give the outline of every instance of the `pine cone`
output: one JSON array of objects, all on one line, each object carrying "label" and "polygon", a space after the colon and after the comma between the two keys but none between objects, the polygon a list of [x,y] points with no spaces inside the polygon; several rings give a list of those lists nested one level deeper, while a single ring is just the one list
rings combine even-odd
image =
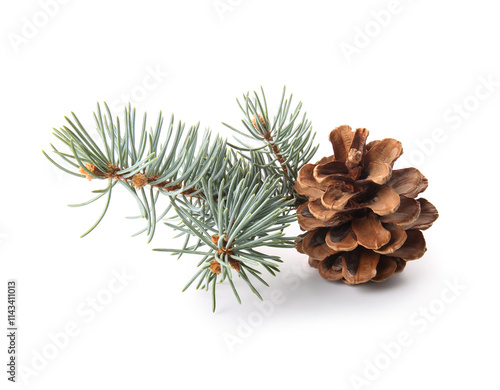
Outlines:
[{"label": "pine cone", "polygon": [[349,284],[357,284],[369,281],[382,281],[405,268],[406,261],[421,258],[426,250],[426,242],[421,231],[429,228],[439,215],[437,209],[425,199],[416,197],[428,187],[428,180],[415,168],[392,170],[394,163],[402,153],[402,145],[398,140],[388,138],[366,144],[368,129],[353,130],[344,124],[329,133],[335,155],[321,159],[317,164],[306,164],[299,172],[295,188],[297,193],[307,196],[309,200],[298,208],[297,213],[301,229],[306,231],[297,243],[297,251],[309,255],[309,264],[318,270],[323,279],[342,280]]}]

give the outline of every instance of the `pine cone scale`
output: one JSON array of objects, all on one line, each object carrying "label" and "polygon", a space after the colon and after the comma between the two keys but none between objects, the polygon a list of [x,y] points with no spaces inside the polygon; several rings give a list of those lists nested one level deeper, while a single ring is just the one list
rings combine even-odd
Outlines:
[{"label": "pine cone scale", "polygon": [[342,272],[344,279],[347,284],[357,284],[367,282],[376,276],[376,267],[379,261],[380,255],[374,252],[370,251],[362,250],[358,250],[355,256],[358,260],[357,264],[351,264],[350,268],[345,260],[350,257],[344,255],[344,266]]},{"label": "pine cone scale", "polygon": [[330,140],[333,146],[335,158],[339,161],[346,161],[353,139],[352,127],[345,125],[339,127],[335,130],[330,133]]},{"label": "pine cone scale", "polygon": [[384,185],[391,179],[392,169],[390,165],[386,163],[382,163],[375,161],[369,164],[367,170],[368,175],[366,179],[358,181],[359,184],[367,184],[371,182],[380,185]]},{"label": "pine cone scale", "polygon": [[413,198],[409,198],[403,195],[400,195],[400,205],[397,210],[393,213],[388,215],[382,216],[381,221],[385,223],[394,223],[398,225],[403,226],[412,224],[417,221],[421,213],[421,209],[420,202]]},{"label": "pine cone scale", "polygon": [[399,257],[407,261],[410,260],[415,260],[421,258],[427,250],[426,246],[426,242],[422,232],[419,230],[412,229],[407,231],[407,238],[404,243],[399,249],[392,253],[393,256]]},{"label": "pine cone scale", "polygon": [[371,280],[378,282],[384,281],[396,272],[397,266],[397,262],[393,258],[385,256],[380,256],[379,261],[377,265],[376,272],[376,276]]},{"label": "pine cone scale", "polygon": [[381,163],[386,163],[392,166],[396,160],[400,157],[403,151],[401,142],[394,139],[387,138],[382,140],[371,148],[365,155],[363,160],[364,166],[368,166],[371,162],[375,161]]},{"label": "pine cone scale", "polygon": [[425,230],[432,226],[433,223],[436,219],[438,215],[438,212],[434,205],[433,205],[428,201],[424,198],[420,198],[418,201],[420,206],[420,212],[418,218],[413,222],[409,224],[404,226],[405,229],[416,229]]},{"label": "pine cone scale", "polygon": [[332,239],[332,228],[326,236],[325,242],[331,249],[337,252],[347,251],[351,251],[355,249],[358,245],[357,237],[350,227],[346,235],[339,241],[333,240],[338,238],[338,236],[333,235],[334,239]]},{"label": "pine cone scale", "polygon": [[374,213],[368,213],[366,217],[354,219],[352,223],[352,228],[357,237],[358,244],[369,249],[378,249],[387,244],[391,238],[391,233],[383,227],[380,221]]},{"label": "pine cone scale", "polygon": [[395,224],[384,224],[383,225],[386,230],[390,232],[391,237],[388,243],[379,248],[374,250],[376,252],[380,254],[390,254],[402,247],[405,242],[407,238],[407,234],[403,228]]},{"label": "pine cone scale", "polygon": [[360,207],[367,207],[371,209],[375,214],[382,216],[394,213],[400,205],[400,198],[396,191],[390,186],[386,186],[381,188],[373,199],[365,204],[360,205]]},{"label": "pine cone scale", "polygon": [[404,168],[406,169],[394,170],[390,180],[388,184],[390,186],[400,195],[404,195],[408,197],[415,198],[419,193],[424,192],[428,185],[428,180],[421,173],[418,169],[414,168]]}]

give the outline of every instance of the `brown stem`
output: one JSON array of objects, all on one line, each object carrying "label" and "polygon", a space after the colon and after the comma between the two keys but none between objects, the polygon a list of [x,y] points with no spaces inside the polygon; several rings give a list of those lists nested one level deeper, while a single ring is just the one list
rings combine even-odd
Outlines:
[{"label": "brown stem", "polygon": [[[109,168],[106,172],[103,172],[97,168],[94,164],[89,163],[85,163],[86,168],[95,175],[107,179],[123,180],[131,183],[134,188],[139,189],[147,185],[152,187],[161,188],[169,192],[178,190],[182,188],[182,184],[178,184],[171,186],[167,185],[172,182],[168,180],[152,185],[151,183],[159,179],[159,175],[151,175],[148,177],[142,172],[136,174],[131,177],[124,178],[124,175],[118,175],[117,173],[120,169],[119,167],[109,162],[107,164]],[[199,196],[191,194],[199,190],[196,188],[190,188],[179,193],[182,195],[200,199],[203,199]],[[90,175],[82,168],[80,168],[80,172],[86,176],[89,181],[94,177]]]},{"label": "brown stem", "polygon": [[[232,246],[227,247],[227,240],[226,242],[227,234],[223,240],[222,248],[217,248],[216,252],[219,256],[228,255],[228,262],[230,266],[238,272],[240,272],[241,268],[239,261],[232,258],[231,256],[233,253]],[[221,274],[221,267],[219,263],[216,259],[213,259],[211,263],[209,268],[212,273]],[[211,235],[211,240],[217,247],[219,241],[220,235]]]},{"label": "brown stem", "polygon": [[[284,160],[278,147],[274,144],[274,140],[269,130],[266,125],[264,118],[259,114],[258,116],[262,126],[265,132],[260,134],[269,144],[271,146],[272,150],[284,173],[287,175],[288,171],[285,160]],[[255,117],[252,121],[253,126],[257,130],[259,130],[256,122]]]}]

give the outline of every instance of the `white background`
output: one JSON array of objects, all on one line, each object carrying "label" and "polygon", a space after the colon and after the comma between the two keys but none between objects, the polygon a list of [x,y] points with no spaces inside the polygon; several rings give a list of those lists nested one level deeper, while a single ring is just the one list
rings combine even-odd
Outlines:
[{"label": "white background", "polygon": [[[498,292],[499,256],[495,246],[498,232],[497,179],[500,110],[500,62],[498,9],[492,0],[402,0],[394,5],[389,1],[200,0],[182,1],[64,1],[2,2],[0,13],[2,36],[0,45],[1,121],[0,284],[13,277],[19,282],[19,357],[21,366],[17,386],[36,389],[181,389],[206,388],[230,389],[285,388],[351,389],[492,388],[497,381],[498,361],[491,353],[499,349]],[[234,97],[264,85],[270,106],[276,105],[283,85],[303,102],[322,146],[316,157],[332,153],[327,138],[329,131],[340,124],[369,128],[371,140],[390,137],[402,140],[405,150],[403,164],[417,166],[431,182],[424,196],[438,207],[441,217],[426,234],[428,253],[385,283],[354,286],[328,282],[307,267],[307,259],[293,250],[281,251],[284,261],[282,276],[270,281],[272,287],[260,289],[265,299],[282,294],[279,303],[267,306],[265,317],[256,308],[257,298],[241,287],[242,306],[238,305],[227,286],[219,286],[217,313],[212,315],[210,293],[181,289],[194,272],[198,258],[186,256],[180,260],[150,249],[177,245],[169,229],[161,225],[151,245],[142,237],[128,237],[143,225],[123,218],[137,213],[135,202],[121,191],[116,191],[107,217],[89,237],[78,238],[99,216],[103,203],[76,210],[65,205],[87,200],[99,185],[60,173],[40,153],[56,141],[50,129],[64,125],[64,116],[74,111],[91,130],[96,102],[104,100],[120,108],[128,100],[155,118],[158,111],[225,133],[220,121],[238,125],[241,116]],[[126,272],[132,279],[98,311],[89,311],[86,299],[105,296],[114,273]],[[5,287],[0,289],[0,324],[5,324]],[[0,343],[0,366],[7,364],[6,337]],[[411,338],[408,346],[394,347],[401,332]],[[72,337],[61,336],[68,324],[76,329]],[[0,389],[9,387],[2,367]],[[456,283],[466,287],[453,293],[447,286]],[[392,345],[392,357],[388,357],[382,345]],[[53,337],[58,335],[61,348],[54,347]],[[425,318],[420,310],[428,310],[431,317]]]}]

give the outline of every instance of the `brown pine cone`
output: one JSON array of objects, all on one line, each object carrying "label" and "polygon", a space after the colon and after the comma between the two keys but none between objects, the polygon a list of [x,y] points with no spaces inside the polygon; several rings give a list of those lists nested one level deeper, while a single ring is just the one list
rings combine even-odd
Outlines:
[{"label": "brown pine cone", "polygon": [[394,163],[402,153],[402,145],[398,140],[388,138],[366,144],[368,129],[353,130],[344,124],[329,133],[335,155],[321,159],[317,164],[307,164],[300,169],[295,187],[297,193],[307,196],[309,200],[298,208],[297,213],[301,229],[306,231],[297,243],[297,251],[309,255],[309,264],[318,270],[323,279],[342,280],[349,284],[357,284],[369,281],[384,281],[393,274],[403,270],[407,261],[421,258],[427,249],[422,231],[429,228],[438,217],[438,210],[425,198],[415,198],[428,187],[428,180],[415,168],[392,170]]}]

